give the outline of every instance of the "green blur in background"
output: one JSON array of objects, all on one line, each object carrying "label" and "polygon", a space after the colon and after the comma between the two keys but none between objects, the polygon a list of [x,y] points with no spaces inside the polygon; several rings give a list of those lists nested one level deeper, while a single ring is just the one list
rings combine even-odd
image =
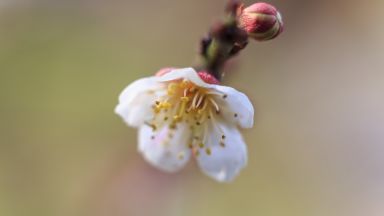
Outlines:
[{"label": "green blur in background", "polygon": [[[316,1],[312,0],[268,1],[281,10],[285,24],[285,32],[274,41],[259,43],[253,41],[228,70],[224,83],[247,93],[256,108],[255,128],[243,132],[249,148],[249,164],[232,184],[220,184],[203,175],[193,162],[177,174],[162,173],[147,164],[137,152],[136,131],[127,127],[113,111],[119,93],[129,83],[139,78],[151,75],[164,66],[187,67],[196,63],[197,43],[212,23],[223,15],[224,1],[175,1],[131,1],[0,0],[0,216],[90,215],[95,216],[192,216],[196,215],[225,216],[383,216],[384,211],[384,30],[382,26],[384,2],[377,0],[366,2],[339,0]],[[253,1],[244,1],[248,6]]]}]

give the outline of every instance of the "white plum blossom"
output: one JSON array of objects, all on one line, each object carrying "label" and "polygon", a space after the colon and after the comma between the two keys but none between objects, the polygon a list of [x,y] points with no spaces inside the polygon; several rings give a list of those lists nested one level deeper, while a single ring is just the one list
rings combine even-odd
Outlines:
[{"label": "white plum blossom", "polygon": [[233,180],[247,163],[247,147],[237,127],[248,128],[253,127],[254,108],[246,95],[230,87],[219,85],[211,75],[203,72],[197,73],[193,68],[170,69],[155,76],[139,79],[125,88],[119,97],[119,103],[114,110],[130,126],[138,128],[139,132],[138,140],[139,144],[138,148],[146,160],[154,166],[164,171],[173,172],[177,171],[184,167],[191,157],[195,158],[202,171],[209,176],[221,182],[227,182]]}]

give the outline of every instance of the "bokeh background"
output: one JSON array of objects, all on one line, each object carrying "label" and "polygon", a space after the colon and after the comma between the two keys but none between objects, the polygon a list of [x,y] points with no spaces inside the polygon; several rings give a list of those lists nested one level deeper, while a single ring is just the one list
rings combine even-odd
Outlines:
[{"label": "bokeh background", "polygon": [[203,175],[193,162],[177,174],[164,174],[149,166],[136,151],[136,131],[124,125],[120,118],[113,113],[119,92],[133,80],[150,75],[165,66],[186,67],[195,62],[197,42],[213,22],[222,17],[225,1],[191,1],[169,0],[146,1],[58,0],[0,0],[0,215],[33,216],[71,215],[88,216],[180,216],[207,215],[280,216],[384,216],[384,54],[383,1],[311,0],[268,1],[278,7],[283,15],[286,31],[278,38],[270,42],[252,43],[240,56],[224,82],[247,93],[257,109],[255,128],[243,132],[249,147],[249,165],[232,184],[219,184]]}]

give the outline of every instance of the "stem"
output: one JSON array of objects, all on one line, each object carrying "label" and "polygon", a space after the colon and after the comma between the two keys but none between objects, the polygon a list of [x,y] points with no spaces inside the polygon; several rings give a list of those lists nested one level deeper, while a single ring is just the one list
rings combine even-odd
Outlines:
[{"label": "stem", "polygon": [[213,75],[214,75],[219,81],[222,75],[221,72],[224,66],[225,62],[229,59],[229,55],[233,47],[233,44],[222,42],[218,40],[214,39],[210,45],[208,49],[208,56],[207,60],[206,69],[208,71]]},{"label": "stem", "polygon": [[221,22],[211,27],[209,35],[201,40],[201,50],[200,54],[202,58],[203,62],[200,68],[213,75],[216,79],[221,80],[222,75],[222,71],[224,67],[227,60],[236,55],[241,50],[245,48],[248,42],[248,37],[244,30],[240,29],[237,24],[236,17],[238,9],[241,5],[236,1],[230,1],[227,6],[228,17],[225,22]]}]

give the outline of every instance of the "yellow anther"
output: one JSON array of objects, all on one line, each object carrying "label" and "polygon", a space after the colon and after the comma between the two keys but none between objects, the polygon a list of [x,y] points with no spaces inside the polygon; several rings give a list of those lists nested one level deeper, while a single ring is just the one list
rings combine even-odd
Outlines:
[{"label": "yellow anther", "polygon": [[175,89],[177,88],[177,84],[175,83],[171,83],[168,85],[168,89],[176,90]]},{"label": "yellow anther", "polygon": [[177,85],[176,83],[170,83],[168,86],[167,92],[169,96],[174,95],[176,91]]},{"label": "yellow anther", "polygon": [[188,84],[188,81],[187,80],[183,80],[179,85],[181,88],[185,88]]},{"label": "yellow anther", "polygon": [[154,132],[157,128],[155,124],[150,124],[150,128],[151,127]]},{"label": "yellow anther", "polygon": [[181,97],[181,101],[185,103],[189,101],[190,99],[191,98],[187,97],[183,96],[185,97]]},{"label": "yellow anther", "polygon": [[172,106],[171,103],[167,102],[163,102],[160,104],[162,108],[167,109],[171,107]]},{"label": "yellow anther", "polygon": [[171,96],[175,94],[175,90],[169,90],[168,88],[167,95],[170,96]]},{"label": "yellow anther", "polygon": [[161,108],[159,106],[155,106],[157,107],[154,107],[154,111],[156,114],[160,112]]},{"label": "yellow anther", "polygon": [[205,152],[206,152],[207,155],[211,155],[211,149],[210,148],[206,148]]},{"label": "yellow anther", "polygon": [[204,148],[205,145],[202,143],[200,143],[199,146],[200,148]]},{"label": "yellow anther", "polygon": [[181,120],[182,118],[182,117],[178,115],[174,115],[176,116],[173,116],[174,121],[176,121],[176,122]]},{"label": "yellow anther", "polygon": [[180,117],[184,115],[182,114],[184,114],[186,109],[186,105],[189,100],[189,98],[187,97],[181,97],[181,105],[178,113],[178,117],[179,115]]}]

